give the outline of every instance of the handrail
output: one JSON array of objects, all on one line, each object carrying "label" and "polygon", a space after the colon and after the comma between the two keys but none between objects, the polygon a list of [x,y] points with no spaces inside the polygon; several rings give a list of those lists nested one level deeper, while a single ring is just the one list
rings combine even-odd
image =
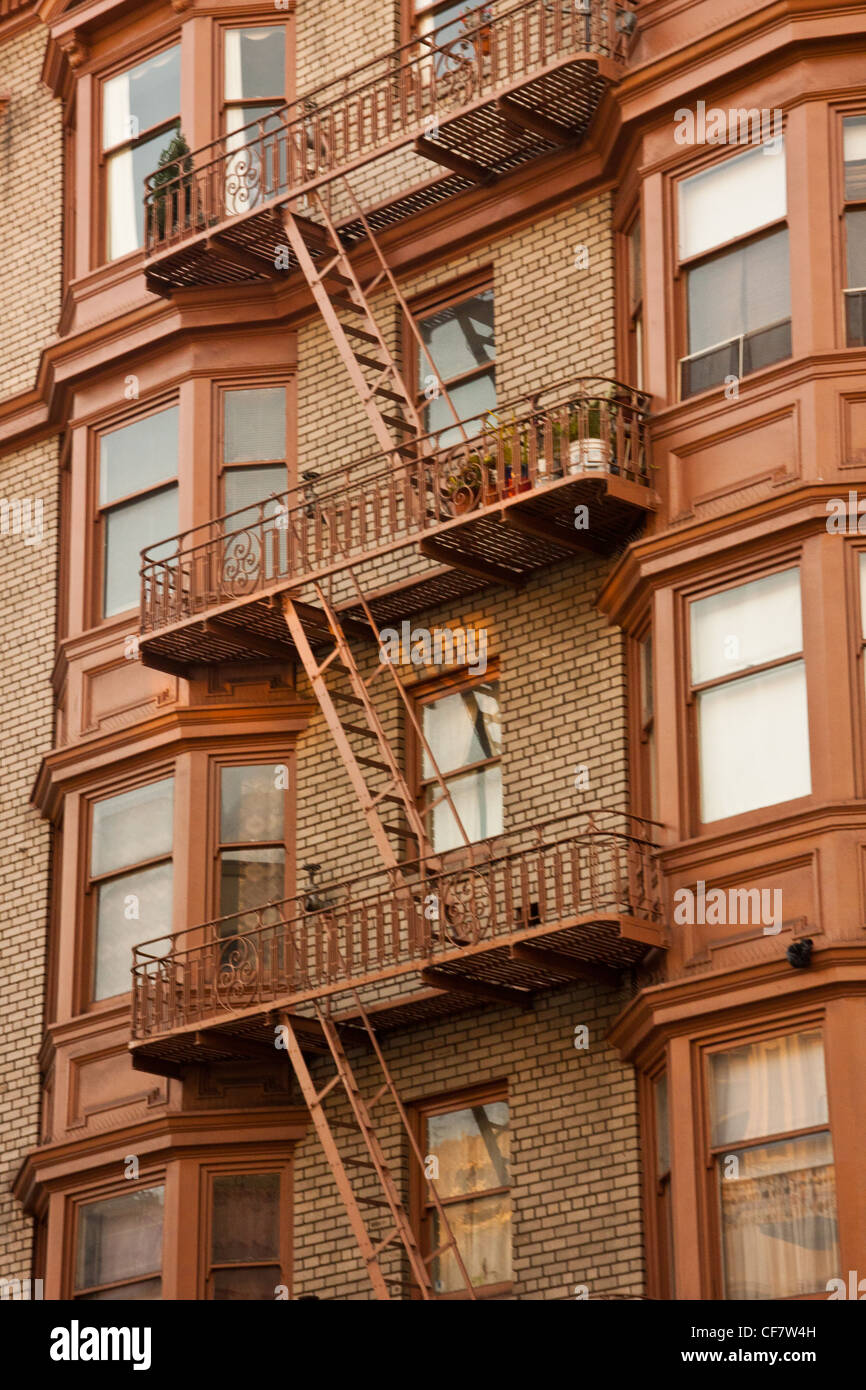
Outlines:
[{"label": "handrail", "polygon": [[150,253],[217,222],[287,196],[292,189],[308,186],[387,148],[409,143],[428,123],[514,81],[534,75],[555,59],[585,52],[624,63],[629,29],[618,22],[620,14],[634,14],[633,0],[586,0],[582,10],[571,0],[525,0],[500,10],[499,0],[490,0],[465,22],[462,34],[442,45],[423,35],[311,90],[301,96],[177,159],[175,176],[166,178],[166,168],[151,171],[144,180],[146,246]]},{"label": "handrail", "polygon": [[330,573],[353,557],[397,549],[443,524],[582,471],[621,476],[650,487],[646,437],[647,395],[609,378],[568,379],[498,406],[475,435],[443,446],[437,433],[418,442],[417,456],[406,460],[397,455],[374,454],[355,464],[242,508],[147,547],[142,553],[141,630],[153,631],[222,603],[275,585],[300,583],[312,575]]}]

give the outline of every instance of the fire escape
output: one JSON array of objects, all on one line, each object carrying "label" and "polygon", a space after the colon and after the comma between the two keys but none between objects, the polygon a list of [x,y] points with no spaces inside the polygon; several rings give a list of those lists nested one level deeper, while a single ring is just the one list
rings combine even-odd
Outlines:
[{"label": "fire escape", "polygon": [[[327,1157],[377,1297],[392,1296],[384,1255],[402,1250],[401,1289],[432,1298],[431,1264],[447,1256],[456,1260],[468,1297],[474,1296],[442,1204],[430,1182],[440,1244],[423,1256],[377,1133],[378,1107],[390,1101],[417,1164],[425,1162],[379,1045],[382,1031],[477,1000],[528,1003],[534,991],[578,978],[608,982],[663,939],[646,828],[591,824],[572,836],[537,830],[530,850],[470,842],[400,677],[389,660],[359,661],[351,643],[382,651],[381,626],[494,582],[519,586],[534,569],[627,539],[654,504],[646,463],[644,399],[621,383],[580,381],[546,387],[503,411],[505,422],[467,431],[443,389],[453,424],[445,447],[429,435],[382,326],[383,307],[400,312],[423,358],[427,352],[378,239],[383,229],[473,186],[490,183],[549,151],[579,143],[609,85],[619,79],[634,18],[630,6],[533,0],[510,8],[484,7],[459,40],[442,48],[420,40],[297,103],[279,122],[265,121],[196,153],[170,182],[149,183],[146,195],[149,285],[166,296],[181,288],[302,276],[321,315],[382,452],[338,476],[309,479],[291,494],[204,526],[144,555],[141,652],[146,665],[184,675],[207,666],[266,659],[300,659],[369,827],[382,865],[380,882],[356,882],[343,904],[312,889],[292,900],[178,935],[168,955],[147,944],[135,950],[133,1065],[173,1075],[190,1063],[272,1053],[274,1032],[282,1039]],[[420,808],[374,704],[374,688],[388,684],[429,763],[436,791]],[[407,149],[449,171],[366,210],[355,184],[377,160]],[[348,1042],[366,1045],[382,1078],[378,1091],[365,1098],[345,1051]],[[464,845],[455,857],[435,853],[431,818],[445,805]],[[399,553],[417,560],[403,581],[372,589],[369,566]],[[375,272],[362,285],[351,252],[364,242]],[[364,1157],[346,1157],[333,1131],[346,1123]],[[339,1090],[352,1121],[337,1122],[324,1102]],[[334,1072],[323,1086],[308,1056],[330,1059]],[[427,991],[408,996],[395,987],[419,972]],[[588,530],[576,533],[572,517],[583,506],[592,520]],[[395,986],[371,1005],[367,985]],[[387,1221],[374,1232],[367,1207]]]}]

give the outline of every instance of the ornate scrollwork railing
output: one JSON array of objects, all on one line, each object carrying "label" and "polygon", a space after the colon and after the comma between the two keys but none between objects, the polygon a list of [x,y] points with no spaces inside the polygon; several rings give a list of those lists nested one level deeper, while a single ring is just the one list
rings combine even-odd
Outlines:
[{"label": "ornate scrollwork railing", "polygon": [[491,949],[526,931],[619,914],[656,924],[661,920],[660,892],[651,825],[621,813],[600,811],[581,817],[564,817],[511,836],[497,836],[443,857],[334,884],[176,934],[165,951],[166,938],[135,947],[132,978],[134,1038],[153,1037],[172,1028],[219,1019],[238,1010],[289,1002],[399,976],[427,964],[451,960],[468,950]]}]

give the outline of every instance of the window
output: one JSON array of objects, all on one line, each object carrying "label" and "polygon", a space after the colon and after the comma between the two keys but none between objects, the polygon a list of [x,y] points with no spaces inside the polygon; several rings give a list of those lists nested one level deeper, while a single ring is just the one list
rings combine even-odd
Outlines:
[{"label": "window", "polygon": [[95,802],[92,808],[88,886],[95,924],[93,960],[92,999],[100,1000],[129,991],[132,949],[137,944],[159,938],[162,932],[171,932],[172,917],[173,779],[168,777]]},{"label": "window", "polygon": [[[250,508],[231,521],[232,529],[252,524],[259,519],[258,503],[274,495],[281,496],[289,487],[286,464],[286,391],[284,387],[231,389],[223,394],[223,437],[221,483],[223,511],[229,512]],[[265,508],[265,516],[277,515],[276,504],[271,500]]]},{"label": "window", "polygon": [[110,617],[139,605],[141,550],[149,547],[152,560],[173,553],[174,541],[158,549],[157,543],[176,535],[178,528],[178,406],[168,407],[100,436],[98,497],[102,540],[102,617]]},{"label": "window", "polygon": [[280,1172],[212,1174],[210,1180],[209,1254],[207,1273],[207,1299],[218,1301],[273,1300],[275,1289],[286,1282],[283,1277],[284,1257],[282,1253],[285,1221],[281,1221],[281,1189],[283,1180]]},{"label": "window", "polygon": [[164,1190],[163,1186],[152,1186],[78,1206],[73,1299],[84,1301],[156,1301],[161,1299],[162,1237]]},{"label": "window", "polygon": [[[510,1185],[510,1146],[509,1105],[503,1089],[489,1090],[457,1105],[453,1100],[424,1106],[420,1110],[421,1147],[426,1161],[435,1157],[434,1183],[473,1286],[493,1293],[506,1291],[512,1280],[512,1235]],[[453,1253],[447,1252],[431,1260],[430,1271],[434,1290],[439,1294],[458,1293],[465,1287]],[[439,1217],[425,1183],[421,1208],[422,1249],[429,1254],[444,1242]]]},{"label": "window", "polygon": [[[492,680],[428,698],[421,708],[421,727],[436,764],[445,780],[456,810],[470,840],[475,841],[502,833],[503,821],[501,766],[501,728],[498,680]],[[464,842],[449,805],[444,802],[433,809],[431,836],[434,849],[442,853],[460,845]],[[442,795],[427,751],[422,749],[420,791],[422,804],[430,805]]]},{"label": "window", "polygon": [[160,155],[180,129],[180,48],[178,44],[105,81],[102,88],[102,149],[105,172],[106,226],[107,259],[113,260],[141,248],[144,243],[144,178],[158,167]]},{"label": "window", "polygon": [[[287,782],[287,768],[285,764],[254,763],[242,765],[222,766],[219,770],[219,830],[218,861],[220,916],[225,917],[243,913],[285,897],[286,856],[285,841]],[[222,923],[223,935],[229,935],[238,930],[238,923]]]},{"label": "window", "polygon": [[286,74],[286,40],[285,25],[227,28],[224,33],[224,120],[226,132],[230,134],[266,115],[285,101]]},{"label": "window", "polygon": [[844,119],[843,124],[844,185],[844,221],[846,272],[845,306],[846,310],[846,336],[847,346],[866,346],[866,115]]},{"label": "window", "polygon": [[789,569],[717,593],[691,603],[691,683],[697,715],[701,819],[705,823],[808,795],[811,791],[806,676],[803,652],[799,570]]},{"label": "window", "polygon": [[424,344],[435,367],[435,376],[427,357],[419,345],[417,351],[418,406],[422,410],[425,433],[440,432],[439,443],[446,445],[460,438],[460,431],[452,426],[453,417],[445,399],[434,394],[436,385],[444,387],[453,403],[458,419],[468,422],[469,433],[480,429],[486,416],[496,405],[495,370],[494,306],[492,288],[484,288],[467,297],[440,306],[418,316],[418,327]]},{"label": "window", "polygon": [[640,734],[639,800],[640,814],[656,821],[658,808],[656,757],[654,722],[653,663],[652,634],[648,633],[638,646],[640,719]]},{"label": "window", "polygon": [[804,1032],[755,1042],[709,1055],[711,1145],[721,1228],[724,1297],[731,1299],[773,1299],[825,1291],[827,1280],[838,1275],[838,1235],[832,1142],[829,1127],[822,1039],[817,1032]]},{"label": "window", "polygon": [[674,1254],[671,1188],[671,1163],[667,1071],[662,1071],[652,1083],[655,1147],[655,1232],[660,1280],[660,1298],[667,1300],[673,1298],[674,1280]]},{"label": "window", "polygon": [[783,224],[786,214],[786,163],[784,147],[753,149],[682,181],[678,186],[679,261],[685,277],[687,355],[682,362],[682,397],[724,384],[727,376],[740,377],[791,355],[790,292],[788,230]]},{"label": "window", "polygon": [[438,48],[448,50],[436,54],[434,61],[436,73],[446,72],[461,59],[474,56],[476,42],[480,44],[484,53],[489,51],[489,35],[484,26],[473,35],[478,26],[491,18],[491,8],[480,0],[430,0],[407,0],[412,7],[414,31],[420,36]]},{"label": "window", "polygon": [[643,303],[642,280],[642,234],[639,216],[634,222],[627,238],[628,244],[629,356],[629,382],[639,390],[643,390]]}]

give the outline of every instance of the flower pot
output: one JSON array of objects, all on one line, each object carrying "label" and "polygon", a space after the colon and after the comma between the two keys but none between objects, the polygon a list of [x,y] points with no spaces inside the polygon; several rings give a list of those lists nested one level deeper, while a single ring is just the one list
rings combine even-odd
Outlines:
[{"label": "flower pot", "polygon": [[570,443],[569,450],[569,471],[572,473],[598,471],[606,471],[609,463],[608,447],[603,439],[595,437],[588,437],[581,441],[575,440]]}]

